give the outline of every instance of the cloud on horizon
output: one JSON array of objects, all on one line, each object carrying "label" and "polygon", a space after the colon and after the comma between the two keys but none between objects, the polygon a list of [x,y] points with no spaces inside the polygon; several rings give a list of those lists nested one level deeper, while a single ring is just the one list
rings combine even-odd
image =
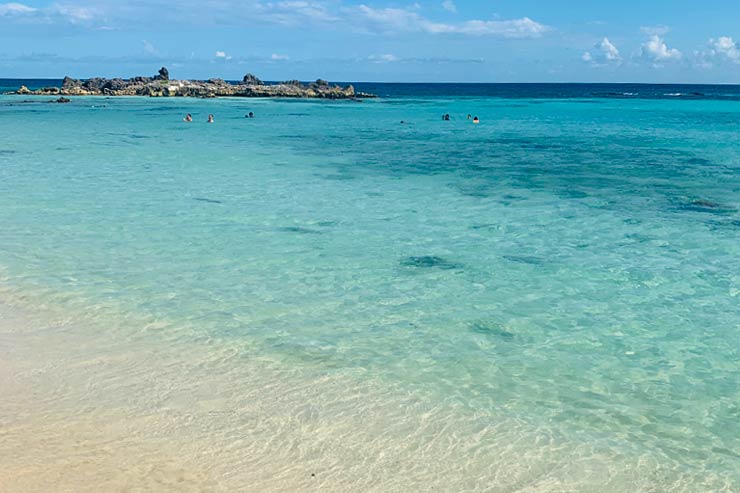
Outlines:
[{"label": "cloud on horizon", "polygon": [[642,45],[641,52],[644,57],[653,62],[654,66],[659,66],[665,62],[681,60],[683,54],[677,49],[668,47],[664,39],[659,34],[652,34],[646,42]]},{"label": "cloud on horizon", "polygon": [[405,32],[421,32],[429,34],[457,34],[479,36],[491,36],[520,39],[527,38],[537,38],[542,36],[553,29],[537,22],[527,17],[509,20],[470,20],[454,23],[448,23],[433,21],[414,10],[398,8],[374,8],[363,4],[346,11],[357,14],[360,19],[366,21],[369,28],[383,33]]},{"label": "cloud on horizon", "polygon": [[618,65],[622,63],[622,58],[618,49],[606,36],[601,41],[594,46],[594,50],[585,52],[582,56],[582,60],[590,64],[595,67],[601,67],[609,65]]},{"label": "cloud on horizon", "polygon": [[[21,24],[66,24],[84,28],[127,29],[134,25],[155,25],[159,28],[168,28],[175,24],[200,26],[211,24],[230,26],[252,27],[261,24],[301,27],[310,25],[339,30],[358,27],[366,31],[379,33],[398,32],[418,32],[430,34],[455,34],[479,36],[496,36],[504,38],[538,38],[553,29],[528,17],[506,20],[485,20],[473,19],[452,23],[433,20],[419,13],[422,8],[418,3],[406,8],[378,8],[363,4],[352,6],[338,0],[309,1],[305,0],[286,0],[274,2],[247,0],[237,10],[222,0],[183,0],[165,6],[156,2],[133,0],[125,4],[108,0],[102,0],[92,7],[70,3],[56,3],[44,8],[37,8],[21,3],[0,3],[0,19]],[[445,0],[441,5],[445,11],[454,13],[458,10],[453,0]],[[166,9],[169,23],[164,26],[160,24],[162,9]]]},{"label": "cloud on horizon", "polygon": [[[671,27],[649,23],[637,10],[620,32],[613,22],[584,22],[580,32],[574,30],[572,14],[545,3],[536,11],[522,11],[515,5],[507,6],[503,18],[491,10],[491,3],[481,0],[462,3],[450,0],[417,3],[411,0],[185,0],[169,4],[161,0],[29,0],[0,1],[0,61],[6,74],[52,74],[88,68],[87,60],[99,60],[101,70],[118,73],[132,70],[115,64],[122,60],[135,70],[147,70],[147,65],[135,65],[140,60],[152,60],[151,65],[181,63],[194,74],[210,73],[215,65],[226,75],[252,63],[266,71],[293,76],[333,71],[347,78],[357,75],[387,80],[504,80],[508,81],[567,80],[646,80],[650,81],[693,80],[740,82],[740,49],[737,32],[709,24],[697,47],[694,29],[700,27],[673,19]],[[63,55],[46,66],[28,54],[51,52]],[[453,72],[442,66],[449,63],[459,64]],[[599,35],[602,29],[609,29],[609,37]]]},{"label": "cloud on horizon", "polygon": [[710,39],[710,44],[712,49],[711,54],[714,56],[722,57],[735,63],[740,63],[740,46],[734,41],[732,37],[727,36],[723,36],[716,39]]}]

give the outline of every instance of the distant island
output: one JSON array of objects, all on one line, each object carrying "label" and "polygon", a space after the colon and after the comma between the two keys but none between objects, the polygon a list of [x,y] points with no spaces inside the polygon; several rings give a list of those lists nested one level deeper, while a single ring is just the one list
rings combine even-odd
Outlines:
[{"label": "distant island", "polygon": [[84,80],[65,77],[61,87],[45,87],[33,91],[22,85],[14,94],[22,95],[95,96],[139,96],[162,97],[196,97],[201,98],[224,97],[312,98],[331,99],[355,99],[376,97],[374,95],[355,91],[352,85],[344,87],[332,84],[322,79],[307,84],[294,80],[271,84],[265,83],[252,74],[245,75],[240,83],[231,83],[222,79],[196,80],[170,80],[168,70],[163,66],[157,75],[152,77],[134,77],[129,79],[115,78],[110,79],[97,77]]}]

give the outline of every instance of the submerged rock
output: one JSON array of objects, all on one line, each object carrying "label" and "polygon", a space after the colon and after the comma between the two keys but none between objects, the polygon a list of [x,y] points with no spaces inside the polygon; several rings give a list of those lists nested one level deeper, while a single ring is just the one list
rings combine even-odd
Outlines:
[{"label": "submerged rock", "polygon": [[289,226],[287,227],[283,227],[279,228],[280,231],[287,232],[302,234],[313,234],[315,235],[322,234],[322,232],[317,230],[302,227],[294,226]]},{"label": "submerged rock", "polygon": [[488,321],[479,321],[471,324],[469,327],[471,331],[482,335],[493,336],[506,340],[510,340],[514,339],[515,335],[507,330],[506,330],[499,325]]},{"label": "submerged rock", "polygon": [[503,258],[512,262],[527,264],[534,265],[539,265],[544,263],[543,259],[539,257],[534,256],[520,255],[504,255]]},{"label": "submerged rock", "polygon": [[15,94],[103,96],[194,97],[202,98],[221,97],[269,97],[349,99],[376,97],[370,94],[357,93],[352,85],[344,87],[333,85],[322,79],[308,85],[296,80],[292,80],[277,84],[266,84],[252,74],[245,75],[242,82],[233,84],[218,78],[212,78],[206,81],[182,80],[170,80],[168,70],[163,66],[156,77],[135,77],[128,79],[115,78],[111,79],[96,77],[85,80],[80,80],[65,76],[61,87],[45,88],[33,91],[23,85]]},{"label": "submerged rock", "polygon": [[448,270],[461,268],[461,265],[437,256],[410,256],[401,260],[400,264],[407,267],[428,268],[436,268]]},{"label": "submerged rock", "polygon": [[732,206],[705,199],[697,199],[681,205],[680,204],[679,209],[685,211],[698,212],[702,212],[714,214],[724,214],[736,212],[736,208]]}]

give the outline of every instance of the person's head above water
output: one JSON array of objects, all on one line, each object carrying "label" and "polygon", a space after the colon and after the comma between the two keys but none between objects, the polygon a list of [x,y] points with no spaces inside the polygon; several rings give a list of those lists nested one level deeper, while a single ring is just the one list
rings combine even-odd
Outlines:
[{"label": "person's head above water", "polygon": [[467,115],[467,120],[471,120],[472,119],[472,115],[470,114]]},{"label": "person's head above water", "polygon": [[479,119],[476,115],[473,119],[473,123],[477,124],[477,122],[478,124],[480,120]]},{"label": "person's head above water", "polygon": [[214,122],[214,118],[213,114],[209,114],[208,117],[208,123],[212,123]]},{"label": "person's head above water", "polygon": [[185,115],[184,121],[188,122],[192,122],[192,115],[189,113]]}]

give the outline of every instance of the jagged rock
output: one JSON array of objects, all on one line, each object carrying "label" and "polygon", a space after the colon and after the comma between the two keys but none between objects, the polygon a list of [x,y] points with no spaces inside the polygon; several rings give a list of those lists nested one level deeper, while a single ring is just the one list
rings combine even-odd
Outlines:
[{"label": "jagged rock", "polygon": [[146,84],[151,82],[154,80],[160,80],[156,78],[145,77],[141,76],[137,76],[130,79],[129,80],[130,83],[135,83]]},{"label": "jagged rock", "polygon": [[247,73],[243,78],[242,82],[245,84],[259,85],[263,85],[263,82],[259,78],[254,75],[250,73]]},{"label": "jagged rock", "polygon": [[52,102],[59,103],[68,103],[72,101],[68,98],[64,97],[61,97]]},{"label": "jagged rock", "polygon": [[100,91],[108,80],[104,78],[95,77],[86,80],[82,83],[83,87],[91,91]]},{"label": "jagged rock", "polygon": [[23,85],[15,94],[95,96],[129,96],[172,97],[196,97],[201,98],[224,97],[268,97],[348,99],[375,97],[370,94],[356,93],[353,86],[341,87],[336,85],[332,86],[327,81],[320,79],[308,85],[303,84],[296,79],[277,84],[265,84],[253,74],[246,74],[241,83],[231,84],[219,78],[213,78],[206,81],[176,80],[163,79],[164,75],[162,69],[157,77],[134,77],[130,79],[113,78],[109,79],[96,77],[82,81],[65,76],[61,87],[44,88],[32,91]]},{"label": "jagged rock", "polygon": [[81,81],[77,79],[74,79],[68,76],[65,76],[63,80],[62,87],[64,89],[68,89],[73,87],[77,87],[81,86]]},{"label": "jagged rock", "polygon": [[102,89],[107,89],[111,91],[119,91],[124,89],[128,86],[127,82],[122,79],[118,78],[114,78],[109,80],[103,84]]},{"label": "jagged rock", "polygon": [[163,68],[162,66],[158,72],[158,76],[159,80],[169,81],[169,74],[168,70],[164,67]]}]

